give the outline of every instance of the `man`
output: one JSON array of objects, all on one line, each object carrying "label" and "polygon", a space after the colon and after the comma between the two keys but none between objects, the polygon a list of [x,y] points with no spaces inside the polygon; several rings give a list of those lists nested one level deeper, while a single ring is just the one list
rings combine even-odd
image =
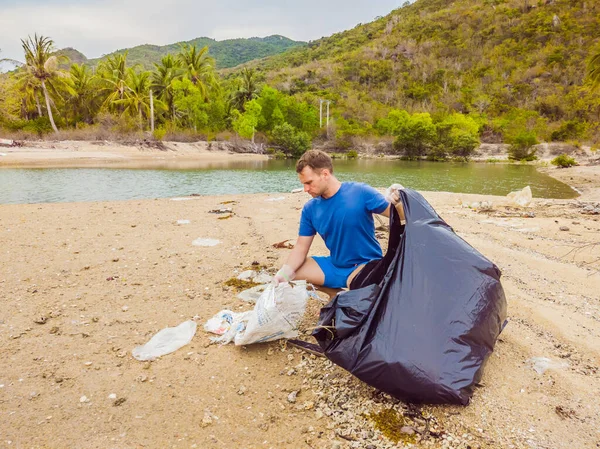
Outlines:
[{"label": "man", "polygon": [[[382,250],[375,236],[373,213],[389,217],[391,204],[396,206],[402,220],[404,216],[397,189],[403,187],[396,184],[388,188],[388,197],[384,196],[366,184],[350,182],[340,182],[333,174],[332,160],[326,153],[319,150],[309,150],[301,156],[296,165],[296,170],[305,191],[314,198],[306,203],[302,211],[298,239],[286,262],[272,280],[274,284],[295,279],[305,280],[316,285],[332,288],[340,288],[349,287],[350,283],[366,263],[382,258]],[[330,257],[307,257],[316,232],[321,236],[330,252]]]}]

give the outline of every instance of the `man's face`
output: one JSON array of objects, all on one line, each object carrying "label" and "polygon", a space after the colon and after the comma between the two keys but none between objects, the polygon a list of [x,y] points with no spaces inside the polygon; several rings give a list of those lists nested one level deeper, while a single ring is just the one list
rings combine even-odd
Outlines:
[{"label": "man's face", "polygon": [[307,166],[298,174],[300,182],[304,185],[304,191],[310,194],[314,198],[322,195],[328,189],[328,182],[331,176],[328,169],[323,169],[319,172],[314,171],[314,170]]}]

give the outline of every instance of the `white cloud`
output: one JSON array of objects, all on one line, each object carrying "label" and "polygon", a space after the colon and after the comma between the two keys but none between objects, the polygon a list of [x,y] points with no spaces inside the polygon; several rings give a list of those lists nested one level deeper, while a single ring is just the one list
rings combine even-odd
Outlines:
[{"label": "white cloud", "polygon": [[203,0],[175,0],[168,2],[154,0],[104,1],[70,2],[66,0],[49,0],[42,3],[38,0],[21,1],[11,6],[0,0],[0,58],[23,59],[19,40],[35,33],[51,37],[58,48],[74,47],[91,59],[116,50],[146,43],[161,45],[207,36],[220,40],[224,39],[279,34],[298,40],[311,40],[350,28],[360,22],[369,22],[377,15],[385,15],[402,2],[387,0],[372,2],[361,0],[306,0],[302,3],[282,0],[222,0],[218,2]]}]

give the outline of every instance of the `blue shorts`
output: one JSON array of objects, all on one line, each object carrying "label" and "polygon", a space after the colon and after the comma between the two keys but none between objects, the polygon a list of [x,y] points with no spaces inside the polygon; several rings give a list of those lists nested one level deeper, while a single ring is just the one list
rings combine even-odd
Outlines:
[{"label": "blue shorts", "polygon": [[342,268],[334,266],[329,256],[313,256],[312,258],[315,260],[324,274],[324,287],[333,288],[347,288],[347,280],[351,273],[356,269],[358,265],[346,268]]}]

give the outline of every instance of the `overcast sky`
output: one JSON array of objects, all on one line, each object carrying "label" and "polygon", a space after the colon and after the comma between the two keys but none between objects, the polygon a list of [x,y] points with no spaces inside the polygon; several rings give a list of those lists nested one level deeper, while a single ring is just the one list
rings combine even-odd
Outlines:
[{"label": "overcast sky", "polygon": [[312,40],[354,27],[357,23],[366,23],[402,5],[405,0],[306,0],[302,1],[280,0],[114,0],[0,0],[0,58],[23,59],[19,40],[35,33],[51,37],[57,48],[74,47],[91,59],[117,50],[147,43],[161,45],[207,36],[219,40],[240,37],[264,36],[279,34],[297,40]]}]

